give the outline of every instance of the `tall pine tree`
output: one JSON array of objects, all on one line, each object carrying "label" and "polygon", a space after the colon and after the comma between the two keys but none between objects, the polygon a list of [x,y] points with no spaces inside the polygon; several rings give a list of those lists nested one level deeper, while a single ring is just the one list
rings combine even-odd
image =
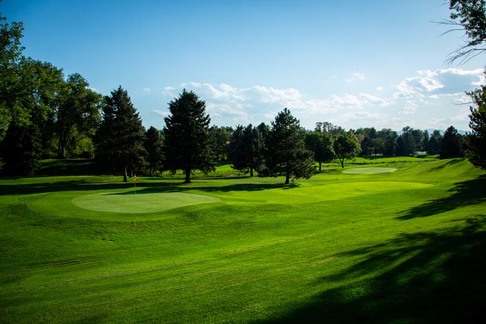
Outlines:
[{"label": "tall pine tree", "polygon": [[469,107],[471,112],[469,126],[471,128],[472,132],[466,136],[466,150],[467,156],[471,163],[477,167],[486,170],[486,85],[482,85],[481,87],[469,93],[468,93],[473,100],[474,106]]},{"label": "tall pine tree", "polygon": [[290,184],[290,177],[299,178],[310,178],[314,172],[314,164],[313,153],[305,148],[305,132],[300,126],[299,120],[292,116],[291,112],[286,108],[278,114],[272,123],[272,127],[268,137],[268,143],[265,161],[266,167],[260,174],[262,175],[275,176],[279,174],[285,175],[285,184]]},{"label": "tall pine tree", "polygon": [[171,115],[165,117],[164,140],[165,168],[175,173],[178,170],[182,170],[185,175],[185,183],[191,183],[191,175],[194,170],[200,170],[204,172],[208,172],[214,170],[213,154],[211,148],[211,142],[212,138],[210,130],[210,117],[205,110],[205,102],[201,100],[195,93],[184,89],[181,95],[169,103],[169,108]]},{"label": "tall pine tree", "polygon": [[103,108],[103,120],[95,138],[96,151],[95,160],[101,169],[118,172],[123,170],[123,181],[128,182],[128,171],[135,172],[143,166],[145,151],[143,145],[145,131],[140,117],[132,103],[127,91],[123,89],[120,85],[119,88],[111,92],[111,96],[106,96]]},{"label": "tall pine tree", "polygon": [[243,126],[239,125],[233,134],[230,143],[230,160],[234,169],[242,171],[249,172],[252,178],[254,174],[254,170],[260,170],[263,163],[263,159],[264,139],[259,129],[250,124],[243,128]]},{"label": "tall pine tree", "polygon": [[146,159],[149,169],[149,174],[152,175],[154,171],[155,171],[161,168],[163,164],[163,151],[162,153],[163,145],[163,140],[161,132],[152,126],[147,131],[145,135],[144,147],[147,153]]},{"label": "tall pine tree", "polygon": [[461,141],[461,137],[456,129],[451,125],[445,132],[441,144],[440,158],[442,159],[462,157],[464,156],[462,149]]}]

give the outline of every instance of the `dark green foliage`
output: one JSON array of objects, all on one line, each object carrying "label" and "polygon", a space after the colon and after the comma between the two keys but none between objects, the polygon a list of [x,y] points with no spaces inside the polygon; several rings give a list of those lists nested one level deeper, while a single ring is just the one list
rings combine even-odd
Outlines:
[{"label": "dark green foliage", "polygon": [[361,128],[356,130],[355,134],[360,141],[361,147],[361,155],[365,157],[380,155],[384,155],[385,142],[385,138],[380,137],[380,132],[377,132],[375,128],[371,127],[372,128]]},{"label": "dark green foliage", "polygon": [[415,134],[413,129],[407,126],[408,127],[403,128],[402,133],[398,138],[397,141],[397,155],[402,156],[410,156],[414,154],[416,152],[417,148],[417,137]]},{"label": "dark green foliage", "polygon": [[441,131],[436,130],[435,129],[430,137],[427,146],[427,150],[426,148],[427,153],[433,155],[440,154],[440,150],[442,141],[442,136],[440,132]]},{"label": "dark green foliage", "polygon": [[0,14],[0,99],[0,142],[4,137],[12,118],[12,105],[23,91],[19,76],[19,62],[22,58],[23,47],[21,45],[20,40],[23,36],[23,24],[15,22],[8,24],[6,18]]},{"label": "dark green foliage", "polygon": [[231,163],[232,168],[238,170],[242,170],[246,171],[248,167],[246,162],[245,149],[246,149],[244,141],[244,128],[242,125],[238,125],[230,138],[230,142],[228,148],[228,152],[229,160]]},{"label": "dark green foliage", "polygon": [[145,131],[140,118],[128,95],[127,91],[121,87],[111,92],[111,96],[106,96],[103,108],[103,120],[100,127],[97,132],[95,140],[95,146],[96,152],[95,161],[99,168],[106,171],[115,171],[119,172],[123,170],[123,181],[128,182],[128,170],[134,173],[143,167],[145,151],[143,147],[143,143]]},{"label": "dark green foliage", "polygon": [[344,161],[347,159],[352,159],[359,155],[361,149],[358,140],[354,134],[350,131],[348,132],[343,132],[335,137],[333,147],[334,147],[334,151],[341,164],[342,168],[344,168]]},{"label": "dark green foliage", "polygon": [[307,132],[305,140],[306,147],[309,151],[313,152],[314,159],[319,165],[319,171],[323,170],[322,169],[322,163],[330,162],[334,157],[334,151],[333,149],[332,136],[325,132],[312,131],[314,132]]},{"label": "dark green foliage", "polygon": [[450,126],[445,132],[442,141],[440,155],[441,159],[461,157],[465,156],[464,155],[462,149],[461,141],[461,137],[453,126]]},{"label": "dark green foliage", "polygon": [[320,132],[327,133],[327,134],[335,136],[344,131],[344,129],[339,126],[333,125],[332,123],[328,122],[316,122],[316,124],[315,131]]},{"label": "dark green foliage", "polygon": [[486,170],[486,86],[482,85],[480,88],[468,93],[473,100],[474,106],[470,107],[471,112],[469,126],[471,128],[472,132],[466,136],[466,154],[471,163],[477,167]]},{"label": "dark green foliage", "polygon": [[101,102],[101,96],[89,88],[89,84],[80,74],[76,73],[68,76],[62,95],[61,102],[57,110],[56,121],[56,125],[58,136],[58,158],[66,158],[66,151],[69,149],[72,153],[82,140],[93,136],[99,120],[99,106]]},{"label": "dark green foliage", "polygon": [[430,138],[428,131],[427,130],[423,132],[423,135],[420,142],[420,151],[425,152],[427,152],[429,142]]},{"label": "dark green foliage", "polygon": [[16,176],[21,175],[33,175],[38,169],[40,165],[39,161],[41,149],[40,136],[39,130],[36,124],[33,123],[29,125],[20,125],[12,124],[7,131],[2,147],[2,152],[4,163],[4,170],[7,175],[12,175]]},{"label": "dark green foliage", "polygon": [[285,174],[285,184],[290,184],[290,177],[299,178],[310,178],[314,172],[314,161],[312,152],[305,149],[305,131],[300,127],[299,120],[292,116],[289,110],[286,108],[277,115],[274,122],[272,122],[272,128],[268,136],[267,146],[265,158],[265,166],[259,173],[263,176],[275,176],[281,174]]},{"label": "dark green foliage", "polygon": [[[53,132],[52,128],[53,108],[55,102],[62,82],[62,71],[46,62],[35,61],[30,59],[21,59],[18,65],[20,75],[18,77],[22,79],[23,88],[21,93],[3,102],[9,113],[7,132],[10,127],[14,127],[13,131],[4,140],[4,146],[10,148],[3,150],[2,154],[5,162],[5,169],[20,174],[31,174],[35,172],[37,163],[36,160],[40,158],[43,150],[43,141],[48,141]],[[19,164],[17,161],[21,155],[27,160],[23,166],[9,165],[11,163]],[[23,136],[28,133],[31,138],[27,140]],[[8,156],[14,154],[17,156]]]},{"label": "dark green foliage", "polygon": [[463,62],[484,52],[485,48],[481,46],[486,40],[486,2],[483,0],[450,0],[451,18],[453,20],[444,23],[455,26],[460,26],[464,29],[465,34],[468,39],[465,44],[452,54],[450,60],[452,62],[459,59]]},{"label": "dark green foliage", "polygon": [[228,152],[230,140],[233,130],[231,127],[224,127],[212,126],[210,129],[212,138],[212,142],[213,146],[212,150],[214,153],[214,160],[219,163],[227,161],[228,157]]},{"label": "dark green foliage", "polygon": [[381,139],[383,143],[383,147],[382,152],[383,156],[389,156],[387,157],[394,156],[396,153],[396,144],[398,136],[397,132],[390,129],[383,129],[378,132],[379,139]]},{"label": "dark green foliage", "polygon": [[154,171],[162,168],[164,159],[163,152],[163,140],[162,133],[154,127],[150,127],[147,131],[145,135],[144,146],[146,153],[147,151],[146,159],[149,169],[149,174],[152,175]]},{"label": "dark green foliage", "polygon": [[175,173],[178,170],[183,170],[185,177],[185,183],[191,183],[190,178],[192,171],[198,169],[204,172],[208,172],[214,169],[214,155],[211,150],[212,146],[212,138],[210,130],[210,117],[205,111],[205,103],[192,91],[188,92],[184,89],[179,98],[172,100],[169,104],[169,108],[171,115],[165,118],[165,124],[164,133],[165,141],[164,145],[165,163],[165,169],[170,170]]},{"label": "dark green foliage", "polygon": [[229,157],[233,168],[240,171],[249,172],[252,177],[254,174],[254,170],[261,170],[264,160],[265,139],[259,129],[250,124],[246,127],[238,125],[230,140],[229,151]]}]

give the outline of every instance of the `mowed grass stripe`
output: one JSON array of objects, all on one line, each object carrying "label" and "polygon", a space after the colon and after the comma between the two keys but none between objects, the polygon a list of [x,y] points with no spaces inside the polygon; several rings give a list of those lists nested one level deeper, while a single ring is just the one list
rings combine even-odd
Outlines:
[{"label": "mowed grass stripe", "polygon": [[[482,293],[464,295],[463,291],[483,292],[481,263],[471,261],[485,253],[480,239],[485,231],[481,173],[464,161],[436,161],[408,167],[393,173],[350,176],[339,172],[319,175],[290,187],[280,186],[281,179],[205,179],[186,186],[167,184],[166,180],[146,181],[138,189],[151,194],[173,192],[209,195],[222,201],[144,214],[92,212],[72,204],[74,198],[92,194],[129,192],[132,188],[117,188],[116,184],[103,191],[95,185],[89,190],[81,190],[82,185],[63,186],[71,190],[22,193],[22,186],[17,187],[19,195],[0,195],[1,254],[3,261],[0,266],[0,318],[6,322],[122,322],[184,322],[317,321],[411,321],[464,318],[482,301]],[[33,191],[27,180],[22,180],[28,190]],[[451,303],[455,306],[445,309],[442,305]],[[458,203],[454,197],[467,198]],[[418,307],[417,300],[428,308]]]}]

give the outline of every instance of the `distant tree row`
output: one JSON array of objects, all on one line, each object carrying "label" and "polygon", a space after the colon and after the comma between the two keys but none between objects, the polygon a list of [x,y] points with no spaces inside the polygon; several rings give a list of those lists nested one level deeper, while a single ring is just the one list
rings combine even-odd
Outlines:
[{"label": "distant tree row", "polygon": [[431,133],[406,127],[399,132],[388,129],[362,128],[347,131],[328,122],[317,122],[314,130],[305,130],[288,109],[283,109],[269,125],[226,127],[211,126],[210,116],[205,112],[205,102],[194,93],[185,90],[169,103],[170,115],[165,118],[165,127],[161,130],[151,127],[147,130],[142,126],[142,121],[127,92],[120,86],[105,97],[90,88],[88,82],[78,72],[64,77],[62,70],[47,62],[37,61],[24,56],[20,41],[23,29],[22,23],[9,23],[0,15],[0,134],[1,161],[3,172],[12,175],[34,174],[39,166],[39,160],[45,158],[86,158],[95,160],[98,171],[120,173],[127,182],[129,176],[138,173],[152,174],[158,171],[182,171],[188,183],[194,170],[211,171],[219,163],[231,163],[234,169],[253,175],[266,176],[284,175],[286,184],[293,178],[309,178],[314,171],[314,163],[321,171],[322,165],[337,158],[343,168],[345,160],[361,156],[367,157],[429,154],[447,158],[464,156],[464,151],[475,165],[485,168],[485,86],[470,93],[475,105],[471,110],[471,134],[462,137],[452,125],[442,134],[437,129]]}]

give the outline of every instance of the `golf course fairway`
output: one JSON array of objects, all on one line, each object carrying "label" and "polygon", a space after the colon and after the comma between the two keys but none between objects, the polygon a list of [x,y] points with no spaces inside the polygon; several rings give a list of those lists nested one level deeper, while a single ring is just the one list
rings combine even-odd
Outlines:
[{"label": "golf course fairway", "polygon": [[[486,216],[486,174],[463,159],[422,161],[407,157],[403,160],[360,160],[343,170],[367,170],[359,175],[344,173],[338,163],[331,164],[311,178],[283,185],[284,177],[269,178],[229,176],[227,165],[223,174],[195,175],[191,184],[183,184],[183,175],[150,178],[138,177],[137,184],[121,182],[121,176],[59,175],[0,179],[0,323],[288,323],[464,323],[485,322]],[[380,166],[397,166],[394,172],[368,172]]]},{"label": "golf course fairway", "polygon": [[395,168],[379,167],[366,167],[362,168],[352,168],[341,171],[345,174],[372,174],[389,173],[394,172],[398,169]]}]

